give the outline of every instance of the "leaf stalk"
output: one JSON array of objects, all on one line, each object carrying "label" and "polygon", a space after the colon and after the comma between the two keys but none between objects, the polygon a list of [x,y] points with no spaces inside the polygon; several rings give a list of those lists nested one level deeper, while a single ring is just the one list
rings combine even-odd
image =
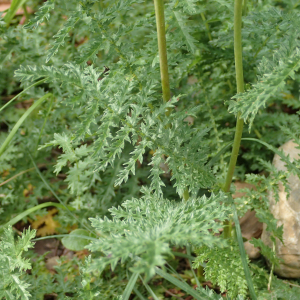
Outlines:
[{"label": "leaf stalk", "polygon": [[[235,65],[236,75],[237,93],[243,93],[244,91],[243,63],[242,60],[242,37],[241,32],[242,28],[242,24],[243,0],[236,0],[234,7],[234,47]],[[236,164],[242,136],[244,120],[240,118],[240,114],[238,114],[237,118],[235,135],[234,139],[233,146],[228,169],[224,187],[223,188],[224,192],[229,192]],[[231,230],[232,226],[230,220],[224,223],[224,237],[231,238]]]},{"label": "leaf stalk", "polygon": [[[164,5],[163,0],[154,0],[155,11],[156,19],[157,32],[158,44],[159,55],[160,67],[161,80],[163,96],[163,101],[166,102],[170,100],[171,96],[169,80],[168,66],[167,55],[166,38],[165,33],[165,26],[164,9]],[[169,108],[166,112],[166,116],[170,116],[171,109]]]}]

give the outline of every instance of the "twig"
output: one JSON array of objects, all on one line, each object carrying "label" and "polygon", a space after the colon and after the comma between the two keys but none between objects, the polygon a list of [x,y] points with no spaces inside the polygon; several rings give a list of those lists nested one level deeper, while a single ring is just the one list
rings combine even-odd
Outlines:
[{"label": "twig", "polygon": [[163,286],[162,287],[166,293],[173,297],[174,297],[180,300],[185,300],[183,298],[178,296],[175,294],[174,294],[168,290]]},{"label": "twig", "polygon": [[[22,171],[19,173],[13,176],[5,181],[1,183],[0,182],[0,187],[11,181],[19,176],[20,176],[28,172],[35,170],[34,166],[33,168],[32,168]],[[41,164],[37,167],[40,168],[48,165],[52,165],[55,163],[49,163],[47,164]]]},{"label": "twig", "polygon": [[287,281],[282,280],[282,282],[291,286],[292,286],[300,288],[300,285],[298,285],[291,283]]}]

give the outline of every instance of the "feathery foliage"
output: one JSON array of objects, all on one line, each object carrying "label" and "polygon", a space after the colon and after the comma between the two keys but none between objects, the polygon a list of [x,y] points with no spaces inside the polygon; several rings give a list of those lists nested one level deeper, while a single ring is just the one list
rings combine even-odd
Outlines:
[{"label": "feathery foliage", "polygon": [[0,245],[0,260],[1,262],[0,267],[1,281],[0,294],[0,298],[11,299],[17,299],[26,300],[30,299],[30,294],[28,291],[29,284],[24,281],[19,276],[27,270],[32,268],[29,259],[24,259],[22,255],[24,251],[28,251],[29,248],[33,247],[33,243],[31,241],[35,236],[35,230],[31,231],[29,229],[24,232],[21,238],[18,238],[17,242],[14,241],[14,236],[13,231],[11,226],[4,228],[4,233],[1,238]]},{"label": "feathery foliage", "polygon": [[[240,217],[249,209],[255,209],[258,219],[265,223],[273,239],[282,237],[282,229],[269,211],[268,190],[276,195],[278,180],[288,189],[287,177],[299,167],[299,159],[287,166],[288,172],[277,172],[271,164],[272,150],[291,138],[299,145],[299,79],[299,6],[297,1],[244,1],[242,37],[245,92],[237,94],[234,59],[234,8],[232,0],[176,0],[164,1],[167,57],[171,96],[169,101],[163,102],[154,5],[152,1],[136,0],[89,0],[45,1],[32,0],[27,3],[37,13],[26,16],[26,26],[20,26],[21,16],[15,16],[9,27],[0,19],[0,84],[1,102],[7,103],[22,90],[29,88],[1,112],[0,139],[2,145],[15,124],[34,102],[47,93],[54,95],[30,115],[15,134],[1,157],[0,171],[2,176],[0,221],[4,224],[17,214],[57,196],[90,229],[91,224],[96,237],[88,247],[90,254],[71,277],[67,274],[76,260],[66,261],[62,258],[55,268],[55,275],[46,276],[42,258],[35,264],[30,274],[24,272],[31,264],[20,255],[30,247],[34,232],[26,231],[15,245],[11,228],[6,229],[1,242],[2,259],[3,293],[0,298],[38,299],[44,296],[38,285],[45,285],[45,293],[56,293],[59,299],[115,299],[133,293],[148,298],[150,284],[156,297],[164,297],[164,292],[152,283],[160,277],[157,272],[173,259],[173,247],[191,247],[196,256],[194,267],[204,267],[205,277],[233,299],[246,299],[249,295],[236,241],[224,239],[221,222],[231,220],[232,208],[223,190],[231,147],[223,148],[233,140],[236,115],[249,123],[249,133],[245,127],[242,135],[247,138],[257,138],[265,144],[243,139],[233,180],[245,180],[258,188],[248,191],[246,197],[234,200]],[[269,297],[265,270],[249,262],[255,289],[260,298]],[[54,218],[60,227],[54,229],[54,234],[66,233],[80,224],[65,211],[61,209]],[[194,293],[200,298],[217,299],[221,297],[211,290],[205,290],[199,285],[200,276],[192,275],[187,281],[190,286],[194,279],[198,286]],[[48,190],[32,167],[28,152],[32,155],[44,177],[50,184],[56,195]],[[277,262],[273,250],[265,247],[260,240],[252,240],[253,244],[262,248],[262,253],[273,263]],[[279,300],[283,294],[274,282],[272,297]],[[147,282],[140,279],[137,274],[145,275]],[[294,290],[290,292],[286,292],[293,300]],[[133,271],[134,287],[130,278]],[[38,217],[32,214],[30,220]]]},{"label": "feathery foliage", "polygon": [[[122,207],[109,209],[114,219],[91,219],[92,225],[103,237],[96,242],[92,242],[88,248],[92,251],[101,251],[106,255],[102,258],[97,260],[93,268],[102,271],[108,263],[114,268],[120,258],[123,263],[130,258],[135,261],[132,267],[132,271],[139,273],[145,273],[148,280],[155,274],[155,267],[164,265],[166,261],[165,258],[171,254],[170,244],[172,245],[183,246],[189,243],[196,246],[204,245],[211,246],[217,244],[221,246],[218,238],[214,237],[214,233],[217,233],[221,225],[213,219],[224,220],[227,218],[228,209],[221,201],[226,202],[226,196],[222,194],[208,198],[204,197],[176,204],[162,198],[153,198],[149,190],[144,190],[145,196],[139,199],[135,199],[123,202]],[[140,256],[138,259],[134,256]]]}]

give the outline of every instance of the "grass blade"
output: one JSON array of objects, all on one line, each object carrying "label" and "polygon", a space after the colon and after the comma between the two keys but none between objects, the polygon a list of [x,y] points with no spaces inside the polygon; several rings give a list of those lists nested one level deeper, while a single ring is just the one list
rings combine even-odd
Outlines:
[{"label": "grass blade", "polygon": [[128,300],[131,294],[136,282],[139,275],[139,273],[132,273],[132,274],[124,291],[122,295],[122,300]]},{"label": "grass blade", "polygon": [[249,290],[250,294],[252,300],[256,300],[257,299],[252,280],[250,272],[248,265],[247,258],[245,250],[240,226],[236,208],[232,200],[233,212],[233,219],[234,219],[238,243],[242,261],[242,264],[244,269],[245,275]]},{"label": "grass blade", "polygon": [[156,274],[157,274],[173,284],[179,288],[183,290],[193,297],[197,300],[207,300],[207,296],[206,298],[203,297],[195,290],[186,283],[181,281],[169,274],[165,272],[161,269],[160,268],[156,268]]},{"label": "grass blade", "polygon": [[[189,264],[190,264],[190,268],[194,277],[196,283],[199,288],[201,287],[201,285],[197,276],[194,271],[193,267],[192,266],[192,262],[191,258],[188,258]],[[187,250],[187,254],[191,257],[192,257],[191,254],[191,246],[189,245],[187,245],[186,250]]]},{"label": "grass blade", "polygon": [[0,157],[4,152],[6,148],[10,142],[17,131],[24,121],[36,107],[40,105],[44,100],[53,95],[50,93],[48,93],[43,96],[30,107],[22,116],[15,125],[12,130],[9,134],[7,138],[5,140],[0,149]]},{"label": "grass blade", "polygon": [[20,96],[25,92],[31,88],[32,87],[44,82],[44,80],[45,82],[47,78],[43,79],[31,85],[23,90],[9,101],[4,105],[0,108],[0,112],[8,106],[16,99]]},{"label": "grass blade", "polygon": [[21,220],[28,215],[37,210],[50,206],[55,206],[60,208],[64,207],[62,205],[57,203],[51,202],[47,202],[33,207],[21,213],[15,217],[5,224],[0,226],[0,231],[1,229],[1,228],[5,226],[17,224],[16,223]]},{"label": "grass blade", "polygon": [[140,300],[149,300],[146,298],[134,287],[133,290],[136,295],[136,296],[140,298]]},{"label": "grass blade", "polygon": [[139,276],[141,280],[143,283],[143,284],[146,288],[149,293],[154,300],[159,300],[159,299],[148,284],[144,282],[144,281],[141,276]]},{"label": "grass blade", "polygon": [[31,155],[29,150],[28,149],[28,154],[35,168],[35,169],[39,176],[42,180],[45,185],[48,189],[55,197],[60,203],[68,212],[73,218],[77,220],[78,224],[79,223],[89,231],[89,232],[94,233],[94,231],[92,230],[87,226],[74,214],[70,211],[70,210],[63,202],[51,187],[47,182],[44,177],[41,173],[34,161],[32,155]]}]

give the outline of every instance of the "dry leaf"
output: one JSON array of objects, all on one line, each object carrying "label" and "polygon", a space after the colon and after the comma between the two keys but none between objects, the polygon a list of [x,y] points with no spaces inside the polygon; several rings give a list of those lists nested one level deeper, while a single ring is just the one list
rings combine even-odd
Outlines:
[{"label": "dry leaf", "polygon": [[28,197],[33,194],[34,187],[30,182],[27,186],[27,188],[23,190],[23,195],[24,197]]},{"label": "dry leaf", "polygon": [[37,236],[43,236],[52,235],[56,233],[56,228],[60,227],[60,225],[57,221],[53,220],[53,216],[58,212],[58,210],[54,208],[54,209],[48,211],[47,215],[41,216],[37,216],[37,220],[30,223],[32,228],[37,230]]}]

